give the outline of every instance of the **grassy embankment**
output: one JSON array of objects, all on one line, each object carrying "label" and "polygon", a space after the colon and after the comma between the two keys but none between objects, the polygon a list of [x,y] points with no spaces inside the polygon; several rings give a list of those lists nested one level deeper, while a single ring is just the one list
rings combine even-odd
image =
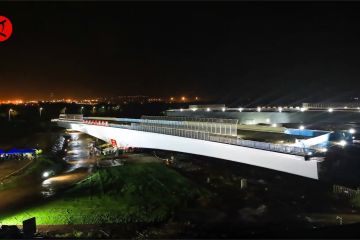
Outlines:
[{"label": "grassy embankment", "polygon": [[351,200],[350,198],[350,202],[355,208],[360,209],[360,195],[356,194],[358,195],[355,195]]},{"label": "grassy embankment", "polygon": [[207,193],[193,184],[174,170],[167,167],[160,163],[144,163],[140,164],[128,164],[124,166],[101,169],[95,173],[89,178],[79,183],[75,186],[53,200],[43,205],[31,208],[13,215],[4,217],[0,220],[2,224],[21,224],[22,221],[30,217],[36,217],[37,224],[52,225],[63,224],[91,224],[114,223],[150,223],[163,221],[171,217],[172,213],[178,209],[186,206],[191,201]]}]

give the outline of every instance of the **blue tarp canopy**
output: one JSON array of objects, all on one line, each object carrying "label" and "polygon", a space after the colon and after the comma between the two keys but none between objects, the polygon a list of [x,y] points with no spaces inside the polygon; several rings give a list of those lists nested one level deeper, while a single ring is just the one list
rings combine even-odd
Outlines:
[{"label": "blue tarp canopy", "polygon": [[[6,152],[2,152],[4,153],[9,154],[22,154],[31,153],[35,153],[35,149],[18,149],[14,148]],[[1,149],[0,152],[1,154]]]},{"label": "blue tarp canopy", "polygon": [[328,131],[315,130],[305,129],[293,129],[289,128],[284,131],[285,135],[286,134],[297,136],[312,137],[314,137],[322,135],[328,133]]}]

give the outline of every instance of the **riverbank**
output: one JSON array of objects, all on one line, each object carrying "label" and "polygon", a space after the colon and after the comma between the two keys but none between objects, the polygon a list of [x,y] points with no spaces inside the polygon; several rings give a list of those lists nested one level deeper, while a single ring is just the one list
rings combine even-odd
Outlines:
[{"label": "riverbank", "polygon": [[[160,162],[149,161],[146,155],[146,162],[127,163],[123,166],[99,169],[88,178],[78,183],[73,187],[66,191],[57,195],[54,199],[37,206],[24,209],[2,217],[0,221],[3,224],[21,225],[22,221],[30,217],[35,217],[40,229],[46,232],[53,230],[53,237],[57,234],[64,234],[69,237],[76,237],[76,234],[86,234],[79,230],[95,224],[99,230],[99,226],[108,225],[112,230],[115,226],[128,226],[122,230],[130,234],[135,234],[137,229],[141,229],[166,222],[173,217],[175,213],[181,209],[195,208],[202,203],[198,200],[210,193],[183,177],[179,173]],[[59,226],[65,225],[72,226],[76,225],[83,226],[74,231],[65,227],[59,232]]]},{"label": "riverbank", "polygon": [[43,225],[74,224],[91,224],[124,223],[138,222],[143,223],[150,223],[161,222],[171,217],[173,211],[182,207],[186,207],[190,201],[200,198],[205,192],[184,178],[175,171],[165,166],[161,163],[136,163],[117,167],[100,169],[85,180],[75,185],[74,187],[60,195],[55,199],[41,206],[35,207],[1,219],[1,224],[19,224],[29,216],[35,216],[38,224]]},{"label": "riverbank", "polygon": [[22,160],[16,159],[14,159],[3,161],[0,163],[0,184],[3,184],[3,181],[9,178],[22,172],[34,162],[34,159],[32,158],[27,158],[25,159],[20,159]]}]

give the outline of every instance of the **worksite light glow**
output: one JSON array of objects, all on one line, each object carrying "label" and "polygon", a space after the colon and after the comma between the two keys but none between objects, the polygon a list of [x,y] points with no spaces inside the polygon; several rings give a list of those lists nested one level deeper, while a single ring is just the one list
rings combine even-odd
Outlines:
[{"label": "worksite light glow", "polygon": [[356,130],[352,128],[350,129],[349,130],[350,135],[351,134],[355,134],[356,132]]}]

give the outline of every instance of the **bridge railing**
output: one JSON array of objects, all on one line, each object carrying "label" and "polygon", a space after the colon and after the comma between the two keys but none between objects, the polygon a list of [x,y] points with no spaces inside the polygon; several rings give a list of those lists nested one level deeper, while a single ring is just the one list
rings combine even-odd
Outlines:
[{"label": "bridge railing", "polygon": [[184,129],[180,129],[164,127],[160,127],[152,125],[139,125],[133,124],[130,128],[130,129],[135,130],[149,132],[158,133],[163,134],[176,136],[196,139],[209,141],[209,139],[210,133],[201,131],[188,130]]},{"label": "bridge railing", "polygon": [[237,137],[232,137],[216,135],[210,135],[210,141],[212,141],[230,144],[236,145],[253,148],[265,150],[296,155],[304,156],[310,152],[314,153],[317,151],[314,149],[307,149],[299,147],[293,146],[289,146],[285,145],[277,144],[262,142],[241,139]]},{"label": "bridge railing", "polygon": [[83,115],[81,114],[60,114],[59,116],[59,120],[67,120],[78,121],[82,121],[83,119]]},{"label": "bridge railing", "polygon": [[129,126],[129,129],[170,135],[196,139],[216,142],[235,145],[247,147],[264,150],[295,155],[306,156],[310,151],[312,155],[318,152],[314,149],[309,149],[293,146],[261,142],[249,140],[243,140],[236,136],[229,136],[209,133],[207,132],[188,130],[182,129],[178,129],[163,127],[148,125],[138,125],[134,124],[131,126]]},{"label": "bridge railing", "polygon": [[202,118],[190,117],[172,116],[147,116],[145,115],[141,117],[141,119],[156,120],[178,121],[197,122],[205,122],[209,123],[210,122],[219,123],[236,124],[238,123],[238,119],[233,119],[215,118]]},{"label": "bridge railing", "polygon": [[237,127],[238,119],[230,119],[208,118],[201,118],[181,117],[159,116],[142,116],[141,125],[152,125],[157,126],[196,131],[202,131],[217,134],[221,134],[231,136],[237,136]]}]

